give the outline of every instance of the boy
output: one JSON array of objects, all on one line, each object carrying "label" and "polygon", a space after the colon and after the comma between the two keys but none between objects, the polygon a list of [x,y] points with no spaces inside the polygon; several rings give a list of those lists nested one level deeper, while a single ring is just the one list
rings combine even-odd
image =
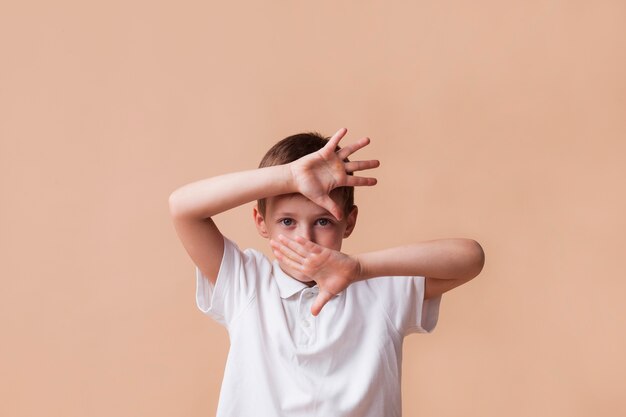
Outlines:
[{"label": "boy", "polygon": [[[222,175],[185,185],[171,193],[169,204],[176,231],[196,267],[196,302],[199,309],[227,328],[231,344],[224,375],[217,412],[217,417],[276,416],[329,416],[389,417],[401,415],[400,379],[403,337],[411,333],[430,333],[436,325],[442,294],[478,275],[484,265],[484,255],[479,243],[469,239],[442,239],[357,255],[341,253],[342,240],[352,234],[359,211],[353,202],[353,186],[375,186],[375,178],[353,176],[352,172],[376,168],[380,162],[372,160],[350,162],[347,157],[368,144],[370,139],[364,138],[342,149],[337,145],[347,131],[344,127],[328,140],[314,133],[294,135],[284,139],[267,152],[258,169]],[[257,199],[253,212],[255,224],[260,235],[269,240],[276,260],[272,261],[255,249],[240,250],[235,243],[223,236],[211,218],[219,213]]]}]

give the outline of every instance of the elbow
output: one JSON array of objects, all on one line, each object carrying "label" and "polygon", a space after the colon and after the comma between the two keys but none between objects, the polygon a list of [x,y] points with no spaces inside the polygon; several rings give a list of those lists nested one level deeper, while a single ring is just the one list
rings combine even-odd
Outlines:
[{"label": "elbow", "polygon": [[183,187],[176,190],[169,195],[168,204],[170,216],[175,219],[204,220],[211,217],[211,215],[205,215],[199,214],[200,209],[196,206],[198,205],[191,193]]},{"label": "elbow", "polygon": [[483,268],[485,263],[485,256],[484,251],[482,247],[477,241],[471,239],[467,239],[467,249],[469,264],[469,274],[471,279],[479,275]]},{"label": "elbow", "polygon": [[169,211],[171,216],[173,217],[177,217],[180,213],[180,205],[179,201],[177,197],[177,190],[176,190],[169,195],[168,202]]}]

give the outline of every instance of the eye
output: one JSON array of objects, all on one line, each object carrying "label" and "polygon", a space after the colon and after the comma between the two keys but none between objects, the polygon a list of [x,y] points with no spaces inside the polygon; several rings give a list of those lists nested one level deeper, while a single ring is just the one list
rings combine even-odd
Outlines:
[{"label": "eye", "polygon": [[279,220],[279,223],[285,226],[289,226],[293,225],[293,219],[289,218],[284,218]]},{"label": "eye", "polygon": [[317,221],[320,226],[327,226],[331,224],[331,221],[329,219],[325,218],[320,218],[322,219],[318,219]]}]

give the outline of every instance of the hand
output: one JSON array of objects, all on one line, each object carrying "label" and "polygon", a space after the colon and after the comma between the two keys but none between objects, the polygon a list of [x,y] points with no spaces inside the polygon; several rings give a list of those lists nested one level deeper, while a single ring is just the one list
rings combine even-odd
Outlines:
[{"label": "hand", "polygon": [[316,282],[319,288],[319,293],[311,308],[311,312],[314,316],[318,315],[324,305],[334,296],[346,288],[360,276],[361,267],[357,259],[341,252],[318,245],[301,236],[296,236],[295,240],[283,235],[278,235],[280,243],[270,239],[275,257],[290,267]]},{"label": "hand", "polygon": [[295,161],[290,164],[293,181],[298,192],[327,210],[340,221],[344,210],[328,195],[334,188],[345,186],[373,186],[377,182],[375,178],[351,176],[346,173],[379,167],[379,161],[375,160],[344,162],[347,157],[370,143],[370,139],[366,137],[336,152],[335,150],[339,142],[348,130],[343,128],[336,132],[324,147],[318,151],[307,155]]}]

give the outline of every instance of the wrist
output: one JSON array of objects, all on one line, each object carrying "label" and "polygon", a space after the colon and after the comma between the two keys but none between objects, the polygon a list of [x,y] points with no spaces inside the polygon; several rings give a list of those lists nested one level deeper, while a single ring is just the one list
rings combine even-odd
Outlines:
[{"label": "wrist", "polygon": [[281,165],[283,172],[283,176],[285,184],[286,189],[288,190],[287,193],[293,193],[298,192],[297,182],[296,181],[296,177],[294,173],[294,161],[289,163]]},{"label": "wrist", "polygon": [[368,278],[367,266],[362,257],[362,256],[358,255],[354,255],[353,258],[355,259],[356,265],[356,273],[352,281],[354,282],[364,280]]}]

